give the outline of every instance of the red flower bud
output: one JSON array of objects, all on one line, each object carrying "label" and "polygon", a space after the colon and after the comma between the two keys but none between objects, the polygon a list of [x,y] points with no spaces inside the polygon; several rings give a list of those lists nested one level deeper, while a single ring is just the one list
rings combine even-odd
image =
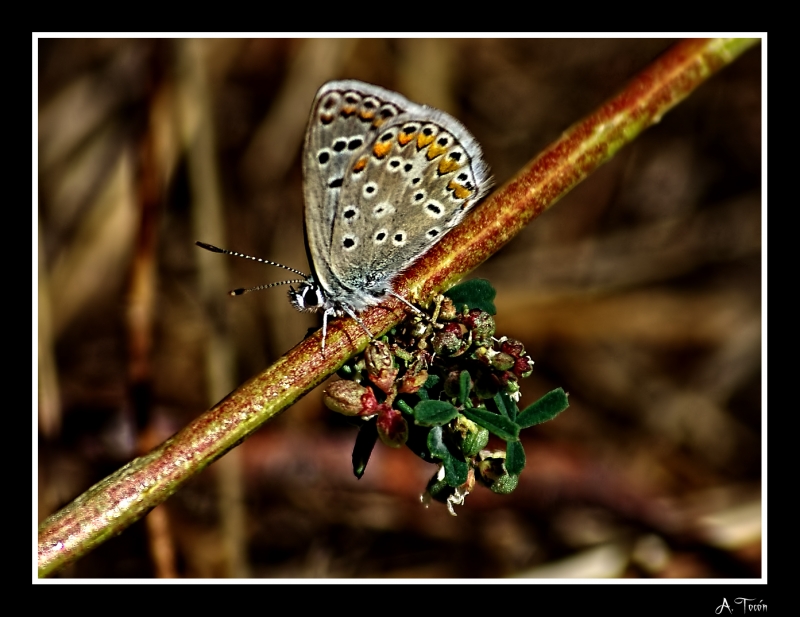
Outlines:
[{"label": "red flower bud", "polygon": [[442,356],[449,357],[456,355],[462,350],[462,337],[463,333],[460,325],[452,322],[445,325],[443,329],[437,332],[432,338],[432,345],[435,353]]},{"label": "red flower bud", "polygon": [[524,345],[519,341],[515,339],[507,339],[501,342],[500,347],[501,352],[508,354],[516,359],[521,358],[525,353]]},{"label": "red flower bud", "polygon": [[379,436],[385,445],[392,447],[398,448],[404,445],[408,439],[409,431],[408,423],[399,411],[382,404],[379,413],[376,425]]},{"label": "red flower bud", "polygon": [[515,366],[515,358],[508,354],[503,352],[499,352],[492,357],[491,362],[492,367],[499,370],[505,371]]},{"label": "red flower bud", "polygon": [[376,339],[370,343],[366,349],[364,354],[365,362],[365,367],[371,381],[387,394],[391,391],[399,370],[394,367],[394,360],[389,346],[385,343]]},{"label": "red flower bud", "polygon": [[423,369],[415,373],[407,372],[404,376],[400,387],[398,391],[401,393],[416,393],[426,382],[429,376],[428,371]]},{"label": "red flower bud", "polygon": [[383,370],[393,368],[394,364],[394,360],[389,345],[379,340],[372,340],[364,351],[365,365],[369,377],[376,376]]},{"label": "red flower bud", "polygon": [[529,377],[532,373],[533,367],[533,363],[532,359],[528,356],[523,356],[516,361],[514,365],[513,372],[516,376],[520,378],[524,378]]},{"label": "red flower bud", "polygon": [[479,309],[471,309],[462,320],[465,326],[472,331],[473,341],[478,345],[490,345],[491,339],[496,329],[494,318],[488,313]]},{"label": "red flower bud", "polygon": [[370,416],[377,413],[378,403],[371,388],[367,388],[349,380],[340,380],[329,385],[323,393],[323,402],[330,409],[340,414],[351,416]]}]

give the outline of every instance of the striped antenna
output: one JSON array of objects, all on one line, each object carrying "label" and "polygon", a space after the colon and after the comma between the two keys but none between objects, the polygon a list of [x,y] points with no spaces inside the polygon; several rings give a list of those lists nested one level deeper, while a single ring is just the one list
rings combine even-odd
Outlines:
[{"label": "striped antenna", "polygon": [[271,283],[249,288],[241,288],[235,289],[230,291],[229,294],[233,296],[241,295],[247,293],[266,289],[282,285],[293,284],[301,283],[306,282],[306,279],[296,279],[294,280],[289,280]]},{"label": "striped antenna", "polygon": [[295,269],[279,263],[264,259],[221,248],[204,242],[196,241],[196,245],[211,252],[219,253],[233,256],[251,260],[268,265],[279,267],[297,274],[304,277],[303,281],[287,281],[250,289],[246,290],[235,290],[230,293],[233,295],[239,295],[248,291],[252,291],[277,285],[303,282],[307,279],[309,275]]}]

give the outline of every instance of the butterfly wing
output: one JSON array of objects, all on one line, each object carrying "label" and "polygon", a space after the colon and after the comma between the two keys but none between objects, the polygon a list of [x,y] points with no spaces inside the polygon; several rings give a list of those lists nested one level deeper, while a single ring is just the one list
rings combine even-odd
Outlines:
[{"label": "butterfly wing", "polygon": [[320,88],[313,103],[304,145],[303,162],[306,240],[310,263],[314,277],[328,297],[335,300],[350,292],[332,271],[332,232],[346,173],[356,152],[361,150],[365,144],[373,140],[381,124],[403,112],[400,104],[409,103],[401,96],[378,87],[352,80],[329,82]]},{"label": "butterfly wing", "polygon": [[306,226],[308,247],[318,281],[332,300],[357,311],[377,301],[389,290],[392,279],[431,247],[488,191],[491,181],[478,144],[458,121],[441,111],[410,102],[397,93],[359,82],[346,81],[329,83],[320,90],[314,104],[304,159],[305,178],[317,177],[316,186],[306,186]]},{"label": "butterfly wing", "polygon": [[441,111],[416,106],[385,123],[354,157],[344,176],[344,181],[332,223],[330,254],[330,273],[350,288],[360,287],[366,295],[383,297],[392,279],[438,242],[447,231],[459,223],[467,212],[487,191],[490,185],[489,175],[477,143],[460,123]]}]

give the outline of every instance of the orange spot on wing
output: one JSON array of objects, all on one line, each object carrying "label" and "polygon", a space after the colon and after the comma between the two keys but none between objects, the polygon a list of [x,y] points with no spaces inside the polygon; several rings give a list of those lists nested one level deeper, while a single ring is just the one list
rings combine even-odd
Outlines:
[{"label": "orange spot on wing", "polygon": [[460,200],[465,199],[471,195],[472,191],[452,180],[448,183],[447,188],[453,192],[455,197]]},{"label": "orange spot on wing", "polygon": [[447,148],[439,145],[435,143],[429,147],[426,156],[428,160],[432,160],[447,151]]},{"label": "orange spot on wing", "polygon": [[442,175],[450,173],[460,168],[461,166],[458,162],[450,158],[443,158],[440,162],[438,166],[438,172]]},{"label": "orange spot on wing", "polygon": [[380,159],[384,158],[390,151],[392,147],[392,140],[388,140],[384,142],[379,142],[374,145],[373,152],[374,156]]},{"label": "orange spot on wing", "polygon": [[417,139],[417,148],[420,150],[432,143],[435,138],[435,135],[425,135],[424,133],[420,132]]},{"label": "orange spot on wing", "polygon": [[398,141],[402,147],[404,146],[413,140],[416,136],[416,132],[409,133],[407,134],[401,131],[398,135]]},{"label": "orange spot on wing", "polygon": [[354,164],[353,169],[353,173],[359,173],[365,169],[369,160],[365,157],[362,157]]}]

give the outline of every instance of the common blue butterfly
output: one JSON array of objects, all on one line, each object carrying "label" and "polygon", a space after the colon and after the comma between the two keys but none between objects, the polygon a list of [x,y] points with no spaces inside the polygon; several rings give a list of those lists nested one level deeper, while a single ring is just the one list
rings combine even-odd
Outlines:
[{"label": "common blue butterfly", "polygon": [[[461,123],[443,111],[412,102],[396,92],[355,80],[326,82],[316,93],[306,131],[303,155],[303,179],[306,245],[312,273],[308,275],[269,260],[256,260],[296,272],[305,278],[231,292],[236,294],[281,284],[298,284],[297,289],[290,287],[289,300],[297,310],[323,312],[323,352],[329,316],[349,315],[370,333],[357,314],[391,294],[416,311],[415,307],[392,290],[395,277],[438,242],[488,191],[492,183],[479,144]],[[204,249],[249,258],[254,258],[199,242]]]}]

